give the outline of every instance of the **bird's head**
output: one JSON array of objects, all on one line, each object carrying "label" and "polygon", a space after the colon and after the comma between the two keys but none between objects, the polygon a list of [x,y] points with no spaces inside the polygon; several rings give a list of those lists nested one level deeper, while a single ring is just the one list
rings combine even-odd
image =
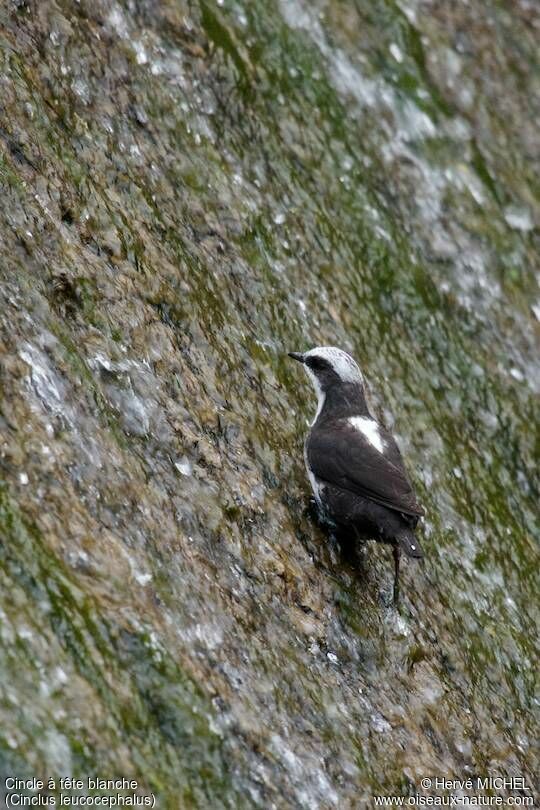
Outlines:
[{"label": "bird's head", "polygon": [[337,347],[315,347],[305,353],[289,352],[289,356],[303,364],[318,394],[325,394],[336,385],[347,384],[363,387],[363,377],[359,367],[352,357]]}]

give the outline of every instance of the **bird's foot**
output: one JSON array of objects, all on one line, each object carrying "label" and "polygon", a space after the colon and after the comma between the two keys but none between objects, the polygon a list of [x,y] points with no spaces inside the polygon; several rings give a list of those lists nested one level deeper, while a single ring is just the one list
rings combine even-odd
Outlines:
[{"label": "bird's foot", "polygon": [[314,497],[310,497],[305,511],[308,516],[312,521],[318,525],[322,524],[322,518],[321,511]]},{"label": "bird's foot", "polygon": [[379,604],[386,609],[392,609],[398,611],[400,607],[399,592],[399,588],[396,593],[395,585],[390,588],[386,585],[384,585],[379,589],[378,598]]},{"label": "bird's foot", "polygon": [[313,522],[320,528],[332,532],[337,530],[336,524],[330,519],[325,511],[315,499],[310,497],[306,512]]}]

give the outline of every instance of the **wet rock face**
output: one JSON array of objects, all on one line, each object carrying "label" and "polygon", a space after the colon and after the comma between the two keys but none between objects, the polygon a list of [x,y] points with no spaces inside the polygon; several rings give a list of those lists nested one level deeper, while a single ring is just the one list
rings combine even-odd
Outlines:
[{"label": "wet rock face", "polygon": [[[535,760],[535,509],[534,405],[539,383],[535,336],[540,308],[534,273],[538,266],[538,87],[538,8],[524,0],[511,6],[414,3],[260,2],[51,2],[3,3],[0,14],[2,52],[0,154],[2,256],[0,294],[0,536],[0,773],[22,777],[76,774],[134,778],[166,807],[362,807],[374,793],[415,793],[423,776],[534,776]],[[311,391],[284,353],[318,344],[337,344],[355,355],[372,385],[374,404],[396,431],[428,515],[423,528],[426,565],[407,565],[400,613],[388,607],[392,565],[384,547],[335,548],[309,520],[301,441],[314,407]]]}]

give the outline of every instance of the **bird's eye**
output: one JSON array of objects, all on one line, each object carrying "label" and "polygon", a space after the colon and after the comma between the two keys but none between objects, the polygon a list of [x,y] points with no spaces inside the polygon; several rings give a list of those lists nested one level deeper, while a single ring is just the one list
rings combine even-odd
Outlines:
[{"label": "bird's eye", "polygon": [[307,365],[314,370],[322,370],[325,366],[325,361],[321,358],[315,356],[308,359]]}]

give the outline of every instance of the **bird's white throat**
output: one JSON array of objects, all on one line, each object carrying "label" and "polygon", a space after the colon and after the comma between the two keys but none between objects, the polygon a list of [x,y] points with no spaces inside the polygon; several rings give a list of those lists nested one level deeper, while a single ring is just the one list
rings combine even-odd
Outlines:
[{"label": "bird's white throat", "polygon": [[305,369],[314,387],[317,394],[318,399],[317,410],[314,418],[310,425],[313,426],[317,420],[324,406],[326,395],[322,389],[318,379],[316,375],[305,365]]}]

